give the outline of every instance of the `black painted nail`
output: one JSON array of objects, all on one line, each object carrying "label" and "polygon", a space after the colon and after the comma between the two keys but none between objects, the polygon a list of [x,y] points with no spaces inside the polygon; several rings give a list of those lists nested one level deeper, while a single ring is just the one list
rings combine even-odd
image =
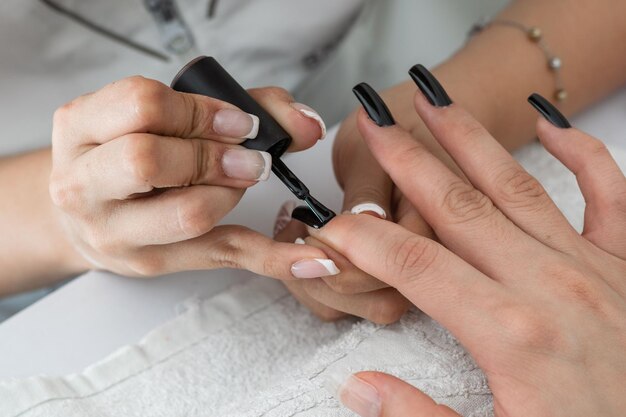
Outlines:
[{"label": "black painted nail", "polygon": [[409,70],[409,74],[418,87],[430,103],[432,105],[439,107],[445,107],[451,105],[452,101],[445,90],[436,78],[425,67],[418,63]]},{"label": "black painted nail", "polygon": [[292,219],[297,220],[313,228],[318,229],[322,227],[325,223],[320,220],[309,207],[305,206],[297,206],[293,211],[291,215]]},{"label": "black painted nail", "polygon": [[381,127],[395,125],[395,121],[386,104],[374,89],[366,83],[360,83],[352,89],[353,92],[369,116],[377,125]]},{"label": "black painted nail", "polygon": [[535,93],[528,97],[528,102],[547,120],[555,126],[561,128],[571,128],[571,125],[567,119],[557,108],[541,95]]}]

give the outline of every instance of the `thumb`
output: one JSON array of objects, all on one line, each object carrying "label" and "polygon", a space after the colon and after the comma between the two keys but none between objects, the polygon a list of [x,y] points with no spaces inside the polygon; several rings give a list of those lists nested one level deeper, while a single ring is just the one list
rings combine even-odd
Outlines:
[{"label": "thumb", "polygon": [[438,404],[427,395],[409,384],[393,376],[377,372],[361,372],[349,377],[338,390],[338,397],[345,406],[363,417],[396,417],[400,416],[407,417],[460,417],[460,415],[445,405]]}]

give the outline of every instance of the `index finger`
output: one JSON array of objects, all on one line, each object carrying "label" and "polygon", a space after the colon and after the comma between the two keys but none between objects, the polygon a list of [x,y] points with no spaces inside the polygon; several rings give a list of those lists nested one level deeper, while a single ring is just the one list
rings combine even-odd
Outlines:
[{"label": "index finger", "polygon": [[[255,136],[255,122],[258,129],[258,118],[238,110],[234,105],[206,96],[177,92],[158,81],[135,76],[111,83],[95,93],[83,96],[61,107],[55,114],[55,123],[64,126],[67,131],[62,132],[62,141],[78,140],[82,144],[101,144],[124,135],[134,133],[144,133],[183,138],[203,138],[238,144],[247,138]],[[230,110],[229,114],[220,121],[218,114],[222,110]],[[240,121],[239,126],[233,126],[233,120]]]},{"label": "index finger", "polygon": [[484,320],[507,295],[503,286],[489,278],[436,242],[409,232],[397,224],[381,220],[372,216],[352,215],[342,215],[335,218],[321,229],[310,231],[312,235],[345,256],[356,267],[398,289],[402,294],[419,308],[446,327],[462,340],[469,335],[481,334],[490,326],[485,326]]}]

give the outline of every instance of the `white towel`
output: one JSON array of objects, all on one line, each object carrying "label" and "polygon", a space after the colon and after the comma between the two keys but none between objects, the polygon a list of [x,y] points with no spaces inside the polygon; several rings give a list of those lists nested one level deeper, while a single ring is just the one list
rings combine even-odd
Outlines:
[{"label": "white towel", "polygon": [[[61,378],[37,377],[0,383],[0,415],[8,417],[90,416],[97,417],[146,417],[150,416],[221,417],[299,417],[352,416],[324,388],[325,381],[332,375],[362,370],[378,370],[388,372],[406,380],[465,416],[488,416],[493,414],[491,396],[484,376],[467,353],[448,332],[431,319],[416,310],[410,312],[398,323],[388,326],[379,326],[365,321],[347,320],[332,324],[321,323],[289,296],[280,283],[266,278],[256,278],[208,300],[191,300],[186,311],[172,321],[153,331],[136,346],[125,347],[79,374]],[[538,144],[533,144],[519,153],[518,158],[543,184],[576,228],[581,230],[584,205],[573,176]],[[626,153],[613,149],[616,158],[626,167]]]}]

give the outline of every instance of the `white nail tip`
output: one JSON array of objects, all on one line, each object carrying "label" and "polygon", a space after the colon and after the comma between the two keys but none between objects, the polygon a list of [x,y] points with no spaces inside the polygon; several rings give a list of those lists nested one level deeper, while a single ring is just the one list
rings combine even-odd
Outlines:
[{"label": "white nail tip", "polygon": [[373,203],[362,203],[355,206],[351,209],[351,214],[359,214],[368,211],[373,212],[379,215],[382,219],[386,219],[387,217],[386,211],[382,207],[377,204]]},{"label": "white nail tip", "polygon": [[323,140],[326,136],[327,132],[326,126],[320,115],[318,113],[311,110],[304,109],[300,109],[300,112],[307,117],[312,119],[316,121],[319,125],[321,130],[321,136],[319,140]]},{"label": "white nail tip", "polygon": [[244,136],[244,138],[249,139],[253,139],[257,137],[259,129],[260,122],[259,118],[255,115],[253,114],[249,114],[249,115],[252,119],[253,122],[251,130],[248,134]]},{"label": "white nail tip", "polygon": [[319,263],[328,271],[329,275],[336,275],[340,273],[340,271],[333,261],[329,259],[314,259]]},{"label": "white nail tip", "polygon": [[297,238],[294,242],[295,244],[304,245],[306,242],[301,238]]},{"label": "white nail tip", "polygon": [[262,151],[258,151],[261,156],[263,157],[264,161],[264,167],[263,171],[257,180],[261,181],[265,181],[269,179],[271,171],[272,159],[272,155],[267,152]]}]

